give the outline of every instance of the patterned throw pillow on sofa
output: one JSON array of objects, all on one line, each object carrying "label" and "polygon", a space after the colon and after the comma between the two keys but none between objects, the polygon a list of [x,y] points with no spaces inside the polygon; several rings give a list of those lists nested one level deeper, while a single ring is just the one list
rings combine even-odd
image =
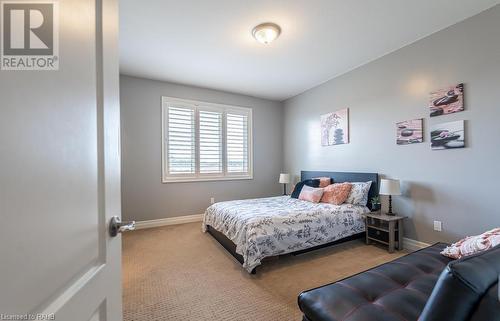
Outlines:
[{"label": "patterned throw pillow on sofa", "polygon": [[349,204],[366,206],[368,202],[368,197],[369,191],[372,183],[373,182],[370,181],[366,182],[354,182],[352,183],[352,187],[349,195],[345,203],[349,203]]},{"label": "patterned throw pillow on sofa", "polygon": [[495,229],[488,231],[476,236],[470,236],[463,239],[445,248],[441,253],[443,255],[454,259],[458,259],[487,250],[500,244],[500,228],[495,228]]}]

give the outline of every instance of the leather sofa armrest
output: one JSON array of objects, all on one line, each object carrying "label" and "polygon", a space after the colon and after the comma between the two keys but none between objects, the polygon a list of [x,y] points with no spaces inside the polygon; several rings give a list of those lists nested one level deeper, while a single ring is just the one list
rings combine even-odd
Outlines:
[{"label": "leather sofa armrest", "polygon": [[437,321],[452,320],[454,321],[469,320],[472,315],[476,313],[481,301],[490,288],[498,283],[498,276],[500,273],[500,245],[481,253],[450,262],[441,274],[420,316],[419,321]]}]

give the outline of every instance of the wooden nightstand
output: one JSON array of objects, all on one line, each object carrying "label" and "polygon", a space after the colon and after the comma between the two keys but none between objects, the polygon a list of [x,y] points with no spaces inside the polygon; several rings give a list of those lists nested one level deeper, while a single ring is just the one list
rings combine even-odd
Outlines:
[{"label": "wooden nightstand", "polygon": [[366,244],[370,244],[373,241],[387,245],[389,253],[393,253],[395,248],[398,250],[402,250],[403,246],[403,221],[406,217],[402,216],[381,214],[380,212],[371,212],[373,213],[364,214],[366,229]]}]

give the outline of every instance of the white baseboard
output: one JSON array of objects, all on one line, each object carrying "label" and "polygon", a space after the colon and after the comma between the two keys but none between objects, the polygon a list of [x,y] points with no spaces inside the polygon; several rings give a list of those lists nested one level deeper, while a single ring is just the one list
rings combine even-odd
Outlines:
[{"label": "white baseboard", "polygon": [[136,221],[136,229],[143,229],[156,227],[169,225],[184,224],[184,223],[201,222],[203,219],[203,214],[197,214],[193,215],[183,216],[168,218],[161,219],[142,221]]},{"label": "white baseboard", "polygon": [[430,244],[412,239],[407,238],[403,238],[403,248],[409,251],[414,251],[430,246]]}]

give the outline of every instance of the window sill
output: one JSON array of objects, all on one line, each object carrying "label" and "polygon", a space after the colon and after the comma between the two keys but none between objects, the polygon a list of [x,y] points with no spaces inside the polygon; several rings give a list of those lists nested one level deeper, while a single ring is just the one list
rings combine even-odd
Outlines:
[{"label": "window sill", "polygon": [[251,180],[253,179],[253,175],[247,176],[249,175],[245,176],[240,176],[218,177],[212,177],[184,178],[163,178],[162,181],[163,184],[173,183],[194,182],[201,182],[218,181],[222,181],[243,180]]}]

